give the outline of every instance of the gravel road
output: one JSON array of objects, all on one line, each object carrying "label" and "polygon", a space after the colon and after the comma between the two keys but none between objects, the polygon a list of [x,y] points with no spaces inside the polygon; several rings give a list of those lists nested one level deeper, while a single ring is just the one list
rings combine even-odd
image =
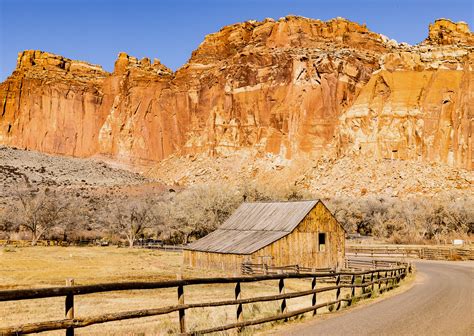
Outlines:
[{"label": "gravel road", "polygon": [[289,330],[280,331],[279,335],[422,335],[457,335],[474,335],[474,262],[451,262],[416,261],[417,276],[413,287],[403,293],[367,306],[358,308],[328,319],[311,321],[300,326],[293,327]]}]

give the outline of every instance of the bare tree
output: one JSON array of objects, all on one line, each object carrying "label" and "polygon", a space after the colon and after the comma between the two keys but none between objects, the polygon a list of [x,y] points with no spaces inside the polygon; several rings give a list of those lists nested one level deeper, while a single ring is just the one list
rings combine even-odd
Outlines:
[{"label": "bare tree", "polygon": [[56,228],[59,235],[61,235],[63,241],[69,241],[77,238],[84,230],[92,228],[94,222],[95,224],[94,216],[83,199],[77,197],[71,196],[67,200],[68,207],[64,207],[63,218],[58,224]]},{"label": "bare tree", "polygon": [[149,204],[144,201],[133,201],[135,202],[114,203],[109,207],[112,214],[110,226],[114,232],[121,236],[125,236],[129,244],[129,247],[133,247],[135,242],[144,232],[146,228],[150,226]]},{"label": "bare tree", "polygon": [[15,220],[19,226],[30,232],[31,236],[31,244],[32,246],[36,245],[38,240],[42,238],[48,231],[58,225],[64,220],[67,207],[67,202],[58,198],[56,193],[48,189],[41,189],[30,189],[18,190],[16,194],[17,201],[15,205],[17,212]]},{"label": "bare tree", "polygon": [[11,206],[7,208],[0,208],[0,239],[8,239],[13,231],[16,231],[18,228],[18,224],[15,220],[16,215],[17,211],[12,207]]}]

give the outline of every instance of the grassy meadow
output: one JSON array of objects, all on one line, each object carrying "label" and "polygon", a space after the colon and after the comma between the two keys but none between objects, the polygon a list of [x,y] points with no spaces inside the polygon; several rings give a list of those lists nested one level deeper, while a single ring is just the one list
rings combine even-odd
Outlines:
[{"label": "grassy meadow", "polygon": [[[155,250],[135,249],[111,247],[52,247],[27,247],[21,248],[5,247],[0,249],[0,290],[11,289],[47,287],[64,285],[67,278],[74,278],[75,284],[80,285],[113,282],[140,281],[155,281],[176,279],[178,274],[184,278],[220,276],[234,276],[229,273],[182,267],[182,252],[168,252]],[[177,294],[175,288],[169,289],[112,292],[75,296],[75,316],[77,317],[151,308],[156,308],[177,304]],[[166,315],[99,324],[75,330],[77,335],[165,335],[178,333],[178,312]],[[51,320],[58,320],[64,318],[64,297],[29,300],[14,302],[0,302],[0,328],[27,323]],[[186,311],[186,321],[188,331],[235,322],[235,306],[192,309]],[[185,287],[185,303],[227,300],[234,298],[234,284],[202,285]],[[242,284],[242,298],[278,294],[278,281],[273,280],[256,283]],[[252,319],[273,315],[279,308],[280,301],[244,305],[244,319]],[[285,280],[287,292],[311,289],[311,280]],[[288,309],[292,310],[309,306],[311,302],[311,296],[287,300]],[[318,303],[334,298],[335,292],[318,293]],[[244,334],[253,334],[257,329],[268,328],[269,324],[259,327],[244,329]],[[63,335],[64,331],[42,333],[50,335]],[[328,312],[326,308],[321,308],[318,313]],[[234,334],[234,331],[219,334]]]}]

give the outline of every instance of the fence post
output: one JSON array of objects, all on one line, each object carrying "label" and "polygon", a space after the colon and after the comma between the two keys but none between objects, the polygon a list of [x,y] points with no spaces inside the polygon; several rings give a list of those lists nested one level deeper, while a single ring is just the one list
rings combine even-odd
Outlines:
[{"label": "fence post", "polygon": [[[68,319],[74,319],[74,295],[71,293],[66,295],[65,304],[65,318]],[[74,336],[74,327],[71,327],[66,329],[66,336]],[[66,280],[66,287],[70,287],[74,286],[74,280],[73,278],[69,278],[67,279]]]},{"label": "fence post", "polygon": [[375,285],[374,282],[374,273],[372,270],[371,275],[371,279],[370,277],[371,285],[371,293],[372,291],[371,297],[373,294]]},{"label": "fence post", "polygon": [[[180,333],[184,333],[186,332],[185,319],[185,309],[179,309],[179,319],[180,329]],[[178,305],[184,305],[184,289],[183,285],[178,285],[177,289],[178,299]]]},{"label": "fence post", "polygon": [[352,275],[351,280],[351,297],[355,297],[355,289],[356,287],[354,286],[356,281],[357,276],[356,275]]},{"label": "fence post", "polygon": [[362,292],[361,294],[365,294],[366,290],[366,287],[364,286],[365,280],[366,275],[364,273],[361,278]]},{"label": "fence post", "polygon": [[[315,306],[317,301],[316,294],[317,293],[313,293],[312,300],[312,306]],[[316,279],[318,278],[314,277],[313,276],[312,283],[312,290],[315,290],[316,288]],[[313,314],[313,316],[317,314],[317,309],[314,309]]]},{"label": "fence post", "polygon": [[[386,280],[381,280],[380,283],[380,288],[381,292],[380,290],[381,294],[384,290],[385,292],[385,287],[382,287],[384,288],[381,287],[385,285],[386,287]],[[381,272],[380,276],[383,278],[387,277],[386,276],[386,272]]]},{"label": "fence post", "polygon": [[356,278],[356,275],[352,275],[351,278],[351,301],[348,301],[347,307],[348,305],[349,307],[352,303],[352,300],[355,296],[355,286],[354,286]]},{"label": "fence post", "polygon": [[[341,292],[340,288],[337,288],[336,291],[336,301],[338,301],[340,296],[340,292]],[[337,275],[336,280],[336,286],[339,286],[340,284],[341,276],[339,275]],[[337,302],[336,306],[336,310],[339,310],[341,305],[340,306],[340,302]]]},{"label": "fence post", "polygon": [[382,284],[380,280],[380,272],[381,274],[380,270],[378,273],[377,271],[377,276],[378,290],[380,294],[381,291],[381,286]]},{"label": "fence post", "polygon": [[[284,280],[283,278],[279,280],[279,294],[285,294],[285,289]],[[281,309],[281,314],[283,314],[287,312],[287,306],[286,299],[282,299],[281,306],[280,311]]]},{"label": "fence post", "polygon": [[[241,303],[240,302],[237,306],[236,317],[237,319],[237,323],[243,321],[243,307]],[[236,282],[235,291],[235,299],[237,300],[241,299],[241,285],[240,281],[238,281]],[[238,328],[237,330],[239,333],[242,329],[243,328]]]}]

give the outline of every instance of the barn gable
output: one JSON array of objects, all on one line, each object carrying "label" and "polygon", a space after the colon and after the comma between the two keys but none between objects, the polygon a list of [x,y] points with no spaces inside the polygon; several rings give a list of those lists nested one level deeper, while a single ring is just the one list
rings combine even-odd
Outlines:
[{"label": "barn gable", "polygon": [[319,200],[312,200],[310,201],[280,202],[270,202],[244,203],[227,219],[223,225],[213,232],[201,239],[187,246],[185,249],[195,251],[219,253],[244,254],[251,254],[290,234],[301,222],[310,211],[318,204]]}]

